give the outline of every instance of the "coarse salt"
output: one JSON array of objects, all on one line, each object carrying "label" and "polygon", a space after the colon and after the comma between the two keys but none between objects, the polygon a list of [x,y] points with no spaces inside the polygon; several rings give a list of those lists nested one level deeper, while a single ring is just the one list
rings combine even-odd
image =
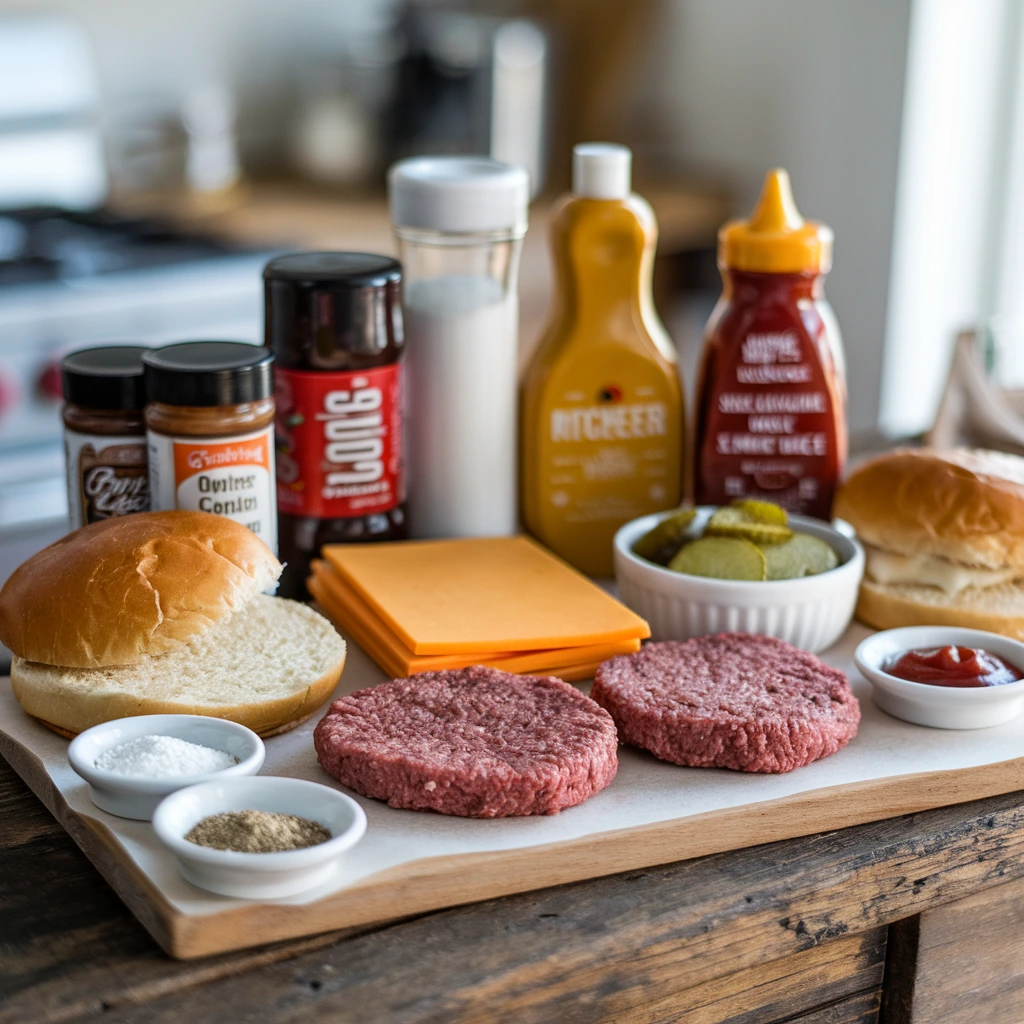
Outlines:
[{"label": "coarse salt", "polygon": [[237,763],[237,758],[225,751],[189,742],[176,737],[160,735],[144,735],[125,742],[103,752],[94,762],[97,768],[122,775],[159,778],[205,774],[222,770]]}]

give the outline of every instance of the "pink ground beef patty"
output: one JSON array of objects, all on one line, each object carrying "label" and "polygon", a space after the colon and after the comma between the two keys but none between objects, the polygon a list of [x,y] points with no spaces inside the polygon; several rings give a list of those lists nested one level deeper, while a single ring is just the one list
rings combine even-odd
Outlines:
[{"label": "pink ground beef patty", "polygon": [[314,742],[320,764],[333,778],[363,795],[387,801],[392,807],[431,810],[446,814],[482,818],[552,814],[582,802],[611,783],[617,769],[617,734],[611,716],[571,685],[556,679],[514,675],[481,666],[468,669],[425,673],[358,691],[334,701],[315,731]]},{"label": "pink ground beef patty", "polygon": [[622,741],[646,749],[662,760],[693,767],[715,767],[762,773],[783,773],[839,751],[856,735],[861,711],[845,675],[810,654],[771,637],[726,632],[679,642],[648,643],[638,654],[613,658],[599,666],[590,695],[614,717]]}]

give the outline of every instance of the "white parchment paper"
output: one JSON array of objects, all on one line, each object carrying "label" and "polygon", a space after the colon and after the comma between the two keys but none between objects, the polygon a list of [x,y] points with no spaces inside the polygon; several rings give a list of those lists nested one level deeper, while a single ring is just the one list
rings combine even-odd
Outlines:
[{"label": "white parchment paper", "polygon": [[[584,804],[550,817],[488,820],[458,819],[430,813],[390,809],[382,803],[356,796],[366,811],[369,825],[364,839],[347,856],[342,874],[323,887],[280,902],[298,904],[311,902],[390,868],[431,857],[506,850],[558,843],[640,825],[681,819],[711,811],[749,805],[834,786],[924,772],[947,771],[1003,762],[1024,756],[1024,716],[997,728],[972,731],[943,731],[914,726],[889,717],[873,705],[869,687],[853,666],[852,650],[870,631],[855,624],[838,645],[824,655],[824,660],[846,671],[860,700],[863,716],[858,736],[839,754],[784,775],[760,775],[672,766],[634,749],[621,746],[619,773],[610,787]],[[240,900],[212,895],[189,884],[179,873],[173,856],[159,845],[149,824],[118,818],[96,808],[90,800],[86,783],[71,770],[66,757],[67,743],[20,711],[7,684],[0,686],[0,730],[38,757],[74,812],[102,821],[130,857],[181,914],[204,915],[239,906]],[[317,716],[296,730],[268,740],[263,775],[285,775],[337,786],[319,767],[311,740]],[[339,694],[380,682],[385,676],[360,649],[352,643]]]}]

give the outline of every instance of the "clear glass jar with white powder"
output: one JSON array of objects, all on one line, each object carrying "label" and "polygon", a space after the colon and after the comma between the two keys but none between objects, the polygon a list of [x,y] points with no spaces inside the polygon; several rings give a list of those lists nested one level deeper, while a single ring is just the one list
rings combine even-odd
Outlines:
[{"label": "clear glass jar with white powder", "polygon": [[416,157],[395,164],[389,174],[390,204],[404,270],[410,534],[415,537],[501,536],[517,531],[518,269],[522,240],[527,227],[528,172],[484,157]]}]

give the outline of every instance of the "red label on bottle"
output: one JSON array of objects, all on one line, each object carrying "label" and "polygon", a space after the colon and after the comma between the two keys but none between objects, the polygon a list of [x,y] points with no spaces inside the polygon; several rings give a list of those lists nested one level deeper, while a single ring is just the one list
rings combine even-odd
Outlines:
[{"label": "red label on bottle", "polygon": [[755,309],[735,309],[720,320],[710,338],[700,403],[694,494],[698,503],[723,504],[735,498],[758,498],[772,501],[796,512],[827,519],[846,452],[844,401],[826,334],[826,324],[809,304],[802,314],[777,301]]},{"label": "red label on bottle", "polygon": [[352,518],[390,510],[405,501],[405,485],[402,460],[402,371],[399,363],[366,370],[347,372],[312,372],[275,368],[278,509],[283,513],[323,518]]}]

